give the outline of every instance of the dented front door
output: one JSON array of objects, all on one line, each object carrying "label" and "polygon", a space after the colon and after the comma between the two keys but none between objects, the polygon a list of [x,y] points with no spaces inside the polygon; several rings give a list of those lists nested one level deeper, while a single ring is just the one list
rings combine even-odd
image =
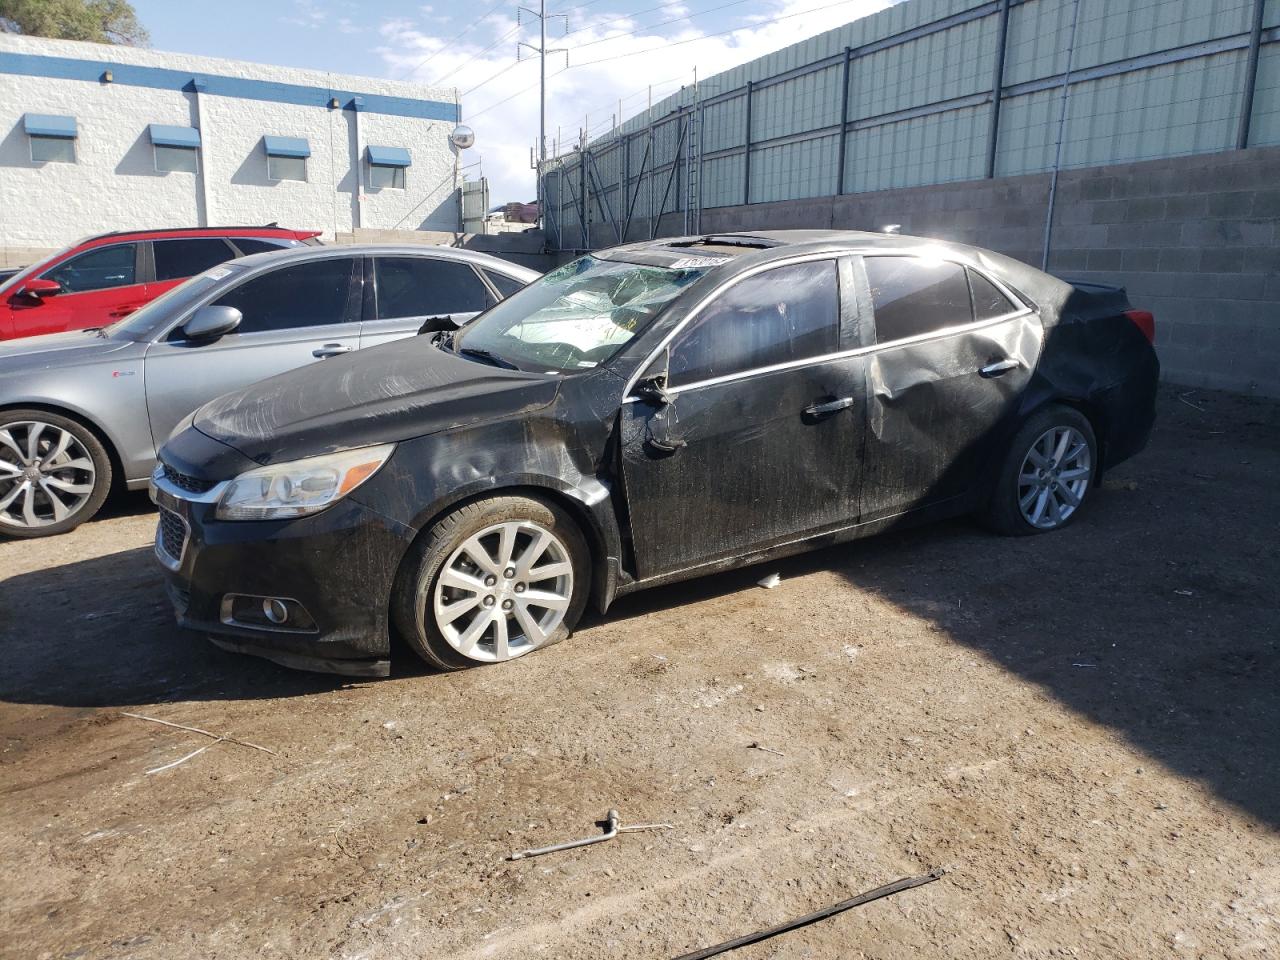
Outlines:
[{"label": "dented front door", "polygon": [[865,427],[865,358],[851,349],[849,317],[857,318],[851,295],[841,298],[841,274],[834,259],[813,259],[752,274],[729,285],[673,336],[668,355],[657,366],[668,375],[666,397],[638,396],[623,404],[620,423],[623,476],[638,577],[656,577],[853,524],[857,515],[859,464]]}]

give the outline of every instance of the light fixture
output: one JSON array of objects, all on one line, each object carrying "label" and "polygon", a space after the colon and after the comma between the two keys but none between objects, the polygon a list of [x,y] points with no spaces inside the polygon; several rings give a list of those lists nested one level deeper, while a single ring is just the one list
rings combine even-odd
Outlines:
[{"label": "light fixture", "polygon": [[113,72],[109,69],[102,72],[101,78],[101,82],[106,83],[113,83]]}]

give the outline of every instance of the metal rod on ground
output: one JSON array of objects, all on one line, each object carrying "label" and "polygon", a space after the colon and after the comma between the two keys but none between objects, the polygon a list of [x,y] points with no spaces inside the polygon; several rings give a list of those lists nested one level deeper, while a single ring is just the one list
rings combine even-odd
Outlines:
[{"label": "metal rod on ground", "polygon": [[831,906],[788,922],[674,958],[674,960],[702,960],[806,926],[852,908],[910,889],[930,883],[940,878],[945,873],[941,868],[926,875],[905,878],[877,888]]},{"label": "metal rod on ground", "polygon": [[616,809],[610,809],[606,816],[606,832],[598,836],[574,840],[541,848],[535,848],[512,853],[507,859],[511,861],[530,858],[595,844],[610,840],[622,833],[661,829],[672,829],[672,825],[664,823],[654,823],[620,826],[620,815]]}]

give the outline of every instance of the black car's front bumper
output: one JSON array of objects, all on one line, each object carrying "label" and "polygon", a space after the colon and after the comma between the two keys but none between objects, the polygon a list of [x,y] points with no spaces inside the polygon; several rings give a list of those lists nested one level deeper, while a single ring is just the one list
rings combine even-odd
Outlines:
[{"label": "black car's front bumper", "polygon": [[[357,676],[389,675],[388,603],[396,569],[413,537],[412,529],[380,515],[355,501],[343,500],[316,515],[281,521],[219,521],[214,514],[223,484],[202,492],[185,491],[158,472],[152,479],[153,496],[160,510],[155,552],[167,575],[168,591],[180,626],[208,633],[213,642],[227,649],[265,657],[287,666]],[[229,597],[279,599],[305,612],[298,626],[251,622],[237,614]]]}]

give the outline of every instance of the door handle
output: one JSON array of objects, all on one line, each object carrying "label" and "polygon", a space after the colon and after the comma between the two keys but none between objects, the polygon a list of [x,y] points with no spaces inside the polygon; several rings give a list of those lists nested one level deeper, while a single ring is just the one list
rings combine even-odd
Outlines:
[{"label": "door handle", "polygon": [[330,344],[326,344],[312,352],[313,357],[322,359],[354,351],[356,349],[349,345],[334,343]]},{"label": "door handle", "polygon": [[107,315],[113,318],[121,318],[127,316],[138,309],[138,305],[129,305],[114,311],[110,311]]},{"label": "door handle", "polygon": [[1009,371],[1018,367],[1019,362],[1010,358],[990,363],[980,369],[978,374],[985,378],[992,378],[1000,376]]},{"label": "door handle", "polygon": [[853,397],[847,397],[811,405],[805,408],[803,414],[809,417],[824,417],[838,412],[853,406],[855,401]]}]

